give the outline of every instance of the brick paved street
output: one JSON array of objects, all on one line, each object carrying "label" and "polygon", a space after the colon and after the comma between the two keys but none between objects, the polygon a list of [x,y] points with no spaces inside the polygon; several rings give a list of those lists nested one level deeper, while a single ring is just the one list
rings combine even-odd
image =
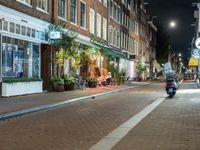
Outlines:
[{"label": "brick paved street", "polygon": [[146,118],[130,132],[129,132],[127,136],[118,143],[112,150],[199,150],[200,148],[200,100],[199,95],[200,97],[200,91],[194,83],[187,83],[182,85],[181,85],[180,89],[174,99],[167,99],[158,107]]},{"label": "brick paved street", "polygon": [[163,102],[126,135],[123,139],[113,147],[113,150],[186,150],[198,150],[200,146],[199,142],[200,138],[200,104],[199,95],[200,89],[198,89],[194,82],[187,82],[182,84],[176,96],[172,99],[168,98],[164,90],[164,83],[154,83],[151,85],[130,90],[124,92],[79,103],[70,104],[64,107],[35,113],[9,120],[0,122],[0,144],[1,150],[83,150],[87,150],[98,142],[115,129],[135,115],[157,99],[161,97],[166,98]]},{"label": "brick paved street", "polygon": [[148,93],[148,95],[142,94],[136,94],[132,92],[136,89],[113,95],[106,97],[99,98],[96,100],[92,100],[85,102],[73,104],[67,106],[62,108],[33,114],[6,121],[0,123],[0,147],[4,150],[36,150],[46,150],[44,149],[53,150],[77,150],[88,149],[92,145],[99,141],[99,140],[139,111],[154,101],[155,98],[161,96],[161,92],[155,97],[153,92],[159,88],[155,85],[137,89],[141,91],[148,90],[152,90],[152,93]]}]

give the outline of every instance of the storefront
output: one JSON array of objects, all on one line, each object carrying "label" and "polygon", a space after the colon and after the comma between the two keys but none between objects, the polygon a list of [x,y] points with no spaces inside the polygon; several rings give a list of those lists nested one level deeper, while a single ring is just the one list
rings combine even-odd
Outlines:
[{"label": "storefront", "polygon": [[[41,45],[48,44],[48,37],[46,32],[48,28],[48,23],[32,17],[10,9],[0,5],[0,43],[1,47],[0,56],[0,77],[1,83],[4,79],[13,78],[17,79],[24,78],[36,78],[41,79]],[[8,96],[26,94],[42,92],[42,81],[38,81],[38,85],[35,84],[34,89],[30,89],[32,81],[28,85],[28,91],[27,89],[22,92],[18,90],[12,92],[12,89],[9,89],[9,87],[14,88],[14,84],[7,84],[2,83],[2,96]]]}]

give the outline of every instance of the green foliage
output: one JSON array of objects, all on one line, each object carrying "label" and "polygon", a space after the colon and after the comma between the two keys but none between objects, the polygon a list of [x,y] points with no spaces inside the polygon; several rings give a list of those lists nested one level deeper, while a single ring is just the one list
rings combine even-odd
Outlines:
[{"label": "green foliage", "polygon": [[124,82],[126,74],[126,71],[124,70],[120,71],[115,67],[113,66],[115,65],[109,65],[108,68],[111,73],[112,77],[116,78],[116,79],[118,83],[119,84],[123,82]]},{"label": "green foliage", "polygon": [[138,64],[136,67],[138,75],[139,76],[143,75],[142,74],[145,70],[146,69],[145,66],[141,65],[143,64]]},{"label": "green foliage", "polygon": [[64,85],[64,80],[57,76],[52,76],[50,82],[52,85],[56,84],[60,84]]},{"label": "green foliage", "polygon": [[75,77],[74,77],[71,75],[64,75],[64,83],[67,84],[71,84],[76,83],[76,81]]},{"label": "green foliage", "polygon": [[93,77],[89,77],[88,80],[88,82],[97,82],[98,81],[97,78]]},{"label": "green foliage", "polygon": [[29,78],[28,77],[16,78],[8,77],[10,78],[3,78],[3,83],[9,83],[22,82],[28,82],[37,81],[41,81],[41,79],[35,77]]}]

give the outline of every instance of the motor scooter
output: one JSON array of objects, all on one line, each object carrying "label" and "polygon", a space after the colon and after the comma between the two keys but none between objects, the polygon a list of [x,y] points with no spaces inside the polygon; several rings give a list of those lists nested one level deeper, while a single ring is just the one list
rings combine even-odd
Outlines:
[{"label": "motor scooter", "polygon": [[170,98],[174,98],[173,97],[176,93],[177,87],[178,89],[175,77],[173,75],[169,75],[168,77],[167,75],[166,82],[166,86],[165,87],[166,91]]}]

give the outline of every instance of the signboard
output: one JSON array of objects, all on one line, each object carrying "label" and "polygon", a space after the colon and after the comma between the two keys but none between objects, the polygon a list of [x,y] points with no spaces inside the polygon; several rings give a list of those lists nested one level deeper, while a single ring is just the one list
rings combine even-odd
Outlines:
[{"label": "signboard", "polygon": [[198,49],[193,49],[191,53],[192,58],[200,58],[200,50]]},{"label": "signboard", "polygon": [[200,38],[197,38],[195,42],[195,46],[199,49],[200,49]]},{"label": "signboard", "polygon": [[190,58],[189,62],[188,66],[189,64],[189,67],[197,67],[198,65],[198,59],[196,58]]},{"label": "signboard", "polygon": [[50,39],[52,40],[57,39],[61,39],[62,37],[61,38],[61,33],[57,31],[54,31],[50,32]]}]

